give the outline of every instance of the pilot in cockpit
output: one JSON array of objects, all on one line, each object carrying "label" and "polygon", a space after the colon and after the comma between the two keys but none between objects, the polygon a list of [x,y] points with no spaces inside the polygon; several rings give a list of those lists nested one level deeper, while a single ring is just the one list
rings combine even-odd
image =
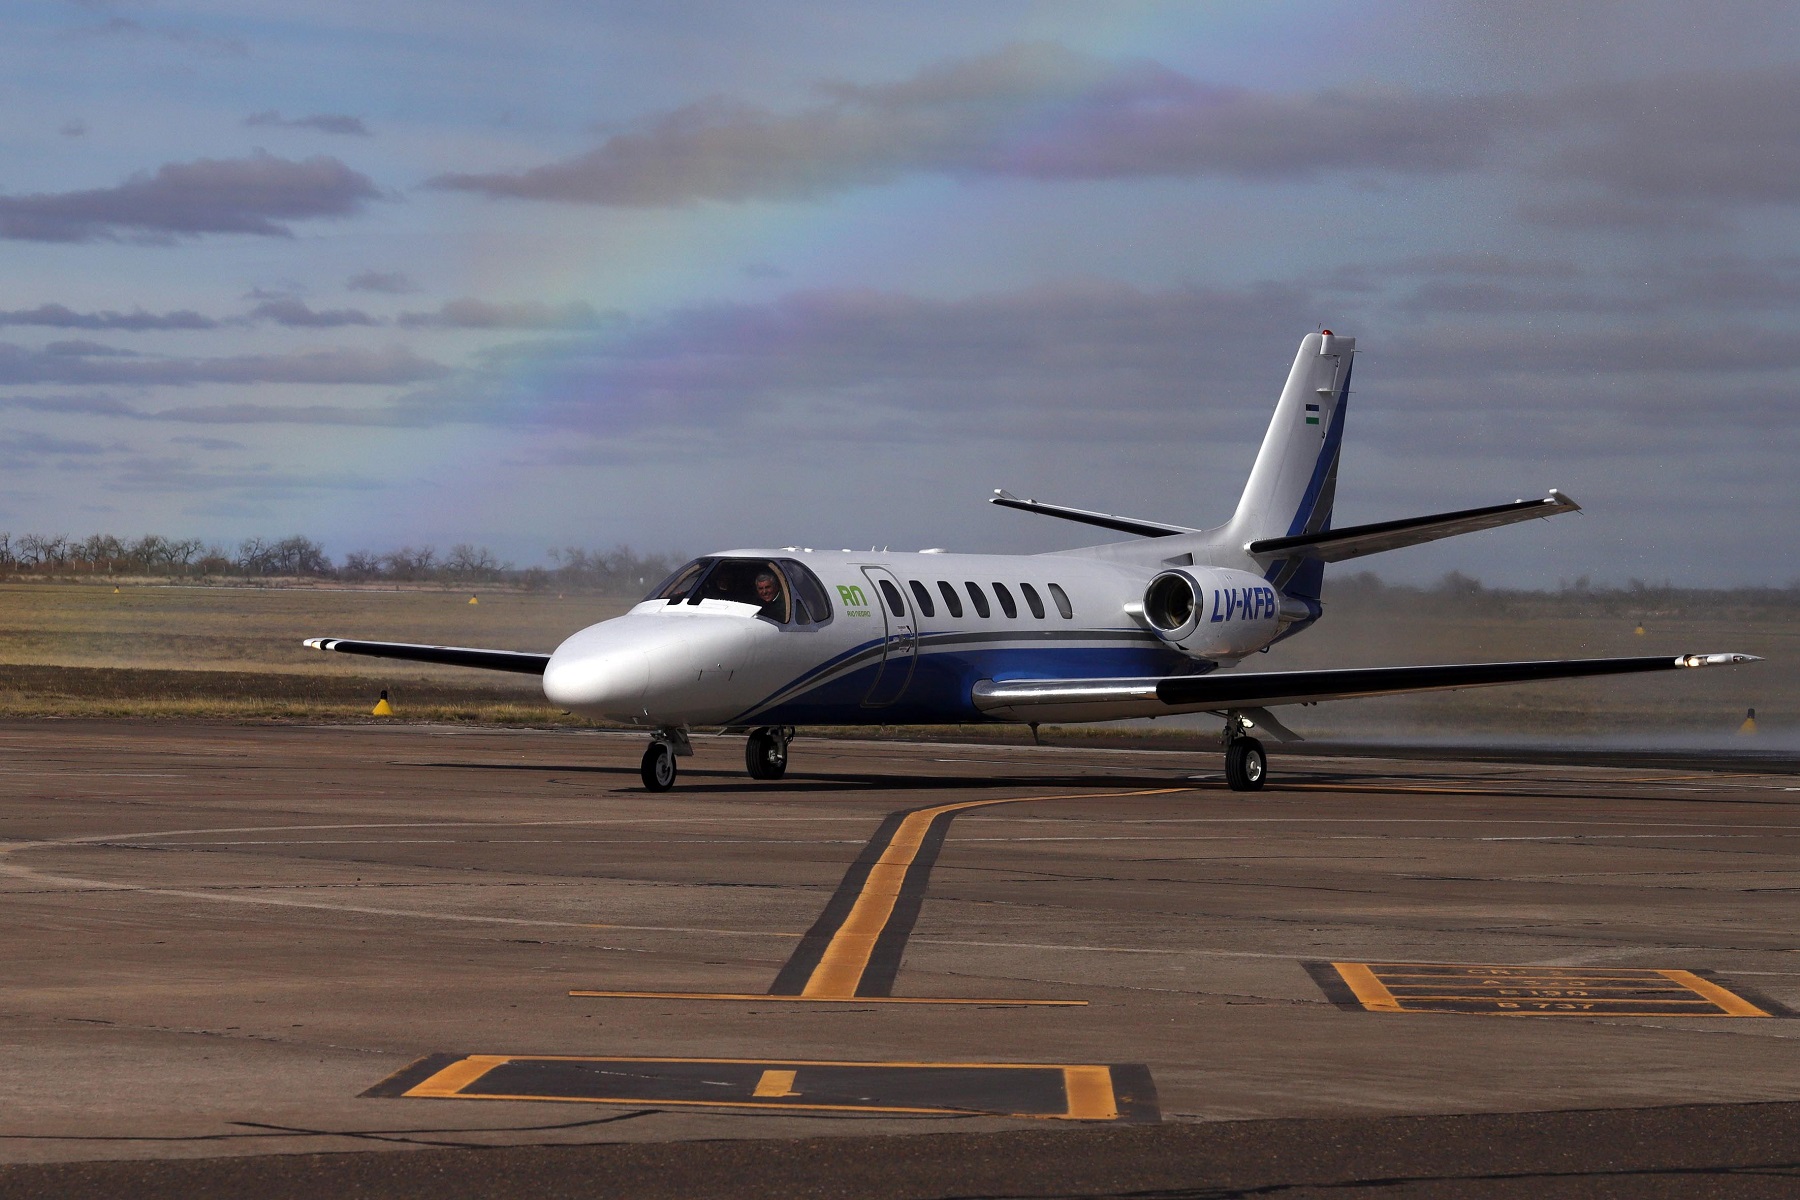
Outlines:
[{"label": "pilot in cockpit", "polygon": [[757,599],[761,606],[760,616],[770,617],[778,621],[784,621],[787,616],[787,608],[779,580],[771,570],[764,570],[757,574],[754,581],[754,586]]}]

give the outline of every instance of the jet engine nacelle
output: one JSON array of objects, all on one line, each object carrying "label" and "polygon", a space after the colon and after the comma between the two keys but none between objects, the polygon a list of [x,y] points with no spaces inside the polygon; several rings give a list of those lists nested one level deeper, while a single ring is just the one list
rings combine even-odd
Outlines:
[{"label": "jet engine nacelle", "polygon": [[1281,596],[1264,578],[1228,568],[1169,568],[1153,578],[1145,590],[1142,612],[1153,632],[1188,655],[1206,659],[1238,659],[1271,643],[1282,627]]}]

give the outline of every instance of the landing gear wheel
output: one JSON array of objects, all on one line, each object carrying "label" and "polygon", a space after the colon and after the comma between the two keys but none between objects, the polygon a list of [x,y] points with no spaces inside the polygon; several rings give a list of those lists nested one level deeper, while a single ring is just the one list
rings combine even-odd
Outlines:
[{"label": "landing gear wheel", "polygon": [[754,780],[778,780],[784,775],[788,758],[788,747],[786,739],[777,730],[766,727],[752,731],[746,742],[746,766],[749,774]]},{"label": "landing gear wheel", "polygon": [[1263,789],[1267,772],[1266,753],[1257,738],[1239,737],[1233,739],[1227,747],[1225,757],[1225,773],[1229,788],[1236,791],[1256,791]]},{"label": "landing gear wheel", "polygon": [[673,747],[666,742],[656,741],[647,748],[641,763],[641,777],[647,790],[654,792],[665,792],[673,787],[677,773],[676,758]]}]

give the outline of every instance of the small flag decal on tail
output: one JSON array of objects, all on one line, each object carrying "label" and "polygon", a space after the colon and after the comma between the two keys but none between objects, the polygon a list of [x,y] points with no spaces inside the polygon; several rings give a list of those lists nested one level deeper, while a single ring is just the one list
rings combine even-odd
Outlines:
[{"label": "small flag decal on tail", "polygon": [[1318,425],[1320,422],[1320,405],[1310,403],[1305,405],[1306,417],[1306,423],[1310,425]]}]

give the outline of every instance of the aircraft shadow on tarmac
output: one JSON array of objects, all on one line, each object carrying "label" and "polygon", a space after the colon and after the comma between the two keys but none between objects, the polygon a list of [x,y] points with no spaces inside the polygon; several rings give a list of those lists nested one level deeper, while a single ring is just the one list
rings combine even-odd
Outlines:
[{"label": "aircraft shadow on tarmac", "polygon": [[[773,795],[858,789],[895,791],[1029,787],[1037,788],[1154,787],[1223,784],[1223,774],[1193,774],[1177,768],[1164,773],[1051,774],[962,776],[958,775],[845,774],[791,773],[778,783],[751,781],[735,771],[688,768],[682,774],[683,794],[754,794]],[[637,779],[638,771],[631,767],[594,764],[502,763],[423,761],[404,765],[445,769],[566,774],[619,775]],[[1321,777],[1309,772],[1306,778],[1315,782]],[[630,791],[645,791],[641,786],[632,786]]]}]

